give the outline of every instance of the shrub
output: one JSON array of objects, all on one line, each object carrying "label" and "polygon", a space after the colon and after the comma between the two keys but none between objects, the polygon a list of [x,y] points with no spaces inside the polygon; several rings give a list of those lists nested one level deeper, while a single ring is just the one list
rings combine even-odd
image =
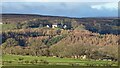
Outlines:
[{"label": "shrub", "polygon": [[25,59],[24,58],[20,58],[17,60],[21,61]]},{"label": "shrub", "polygon": [[49,62],[45,60],[40,60],[42,64],[49,64]]},{"label": "shrub", "polygon": [[27,63],[25,64],[28,64],[30,62],[27,60],[23,62]]}]

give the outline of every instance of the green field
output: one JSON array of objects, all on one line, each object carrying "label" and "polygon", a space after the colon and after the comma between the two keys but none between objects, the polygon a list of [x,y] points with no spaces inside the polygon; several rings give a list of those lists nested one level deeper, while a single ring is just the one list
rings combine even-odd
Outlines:
[{"label": "green field", "polygon": [[43,57],[31,56],[26,56],[12,55],[3,55],[3,65],[4,63],[3,68],[4,68],[5,65],[5,68],[10,67],[15,68],[12,66],[18,67],[16,68],[23,67],[25,68],[27,66],[37,66],[34,68],[38,67],[43,68],[43,67],[47,68],[51,68],[51,66],[56,68],[56,66],[59,66],[57,68],[62,68],[60,67],[64,68],[62,67],[69,68],[75,67],[86,66],[117,66],[117,62],[107,61],[102,61],[88,60],[77,59],[69,58],[63,58],[53,57],[49,57],[41,56]]},{"label": "green field", "polygon": [[0,24],[0,31],[2,28],[2,31],[7,30],[9,30],[16,29],[16,25],[14,24]]},{"label": "green field", "polygon": [[4,66],[1,68],[120,68],[116,66],[109,67],[105,66],[101,66],[97,67],[99,66],[95,67],[97,66],[92,67],[88,66],[73,66],[61,65],[41,65],[37,66]]}]

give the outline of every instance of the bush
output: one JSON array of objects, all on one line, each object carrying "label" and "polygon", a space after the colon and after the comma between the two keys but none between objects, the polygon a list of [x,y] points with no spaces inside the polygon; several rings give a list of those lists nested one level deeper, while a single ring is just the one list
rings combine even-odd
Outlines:
[{"label": "bush", "polygon": [[28,64],[30,62],[27,60],[23,62],[27,63],[25,64]]},{"label": "bush", "polygon": [[45,60],[40,60],[42,64],[49,64],[49,62]]}]

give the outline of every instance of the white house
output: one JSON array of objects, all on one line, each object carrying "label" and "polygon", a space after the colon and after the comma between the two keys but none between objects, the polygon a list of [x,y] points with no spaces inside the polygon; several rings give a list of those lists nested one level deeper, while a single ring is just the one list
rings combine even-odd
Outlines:
[{"label": "white house", "polygon": [[64,25],[63,27],[64,29],[67,28],[67,25]]},{"label": "white house", "polygon": [[53,28],[57,28],[59,26],[57,24],[53,24],[52,27]]},{"label": "white house", "polygon": [[45,26],[49,28],[51,26],[47,25]]}]

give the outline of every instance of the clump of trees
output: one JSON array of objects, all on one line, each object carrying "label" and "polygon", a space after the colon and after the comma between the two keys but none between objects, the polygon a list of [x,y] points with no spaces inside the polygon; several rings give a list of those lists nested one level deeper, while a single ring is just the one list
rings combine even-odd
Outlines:
[{"label": "clump of trees", "polygon": [[103,59],[107,58],[105,59],[117,60],[118,58],[118,39],[119,41],[118,35],[106,34],[108,35],[101,35],[88,32],[90,31],[85,32],[87,31],[79,31],[81,32],[76,31],[75,32],[74,31],[72,35],[72,33],[62,40],[56,44],[50,47],[51,55],[61,57],[70,57],[79,58],[84,55],[86,55],[86,58],[100,60],[98,59]]},{"label": "clump of trees", "polygon": [[5,43],[2,44],[2,47],[6,48],[7,47],[11,47],[18,46],[19,45],[18,41],[17,41],[13,38],[8,38]]}]

